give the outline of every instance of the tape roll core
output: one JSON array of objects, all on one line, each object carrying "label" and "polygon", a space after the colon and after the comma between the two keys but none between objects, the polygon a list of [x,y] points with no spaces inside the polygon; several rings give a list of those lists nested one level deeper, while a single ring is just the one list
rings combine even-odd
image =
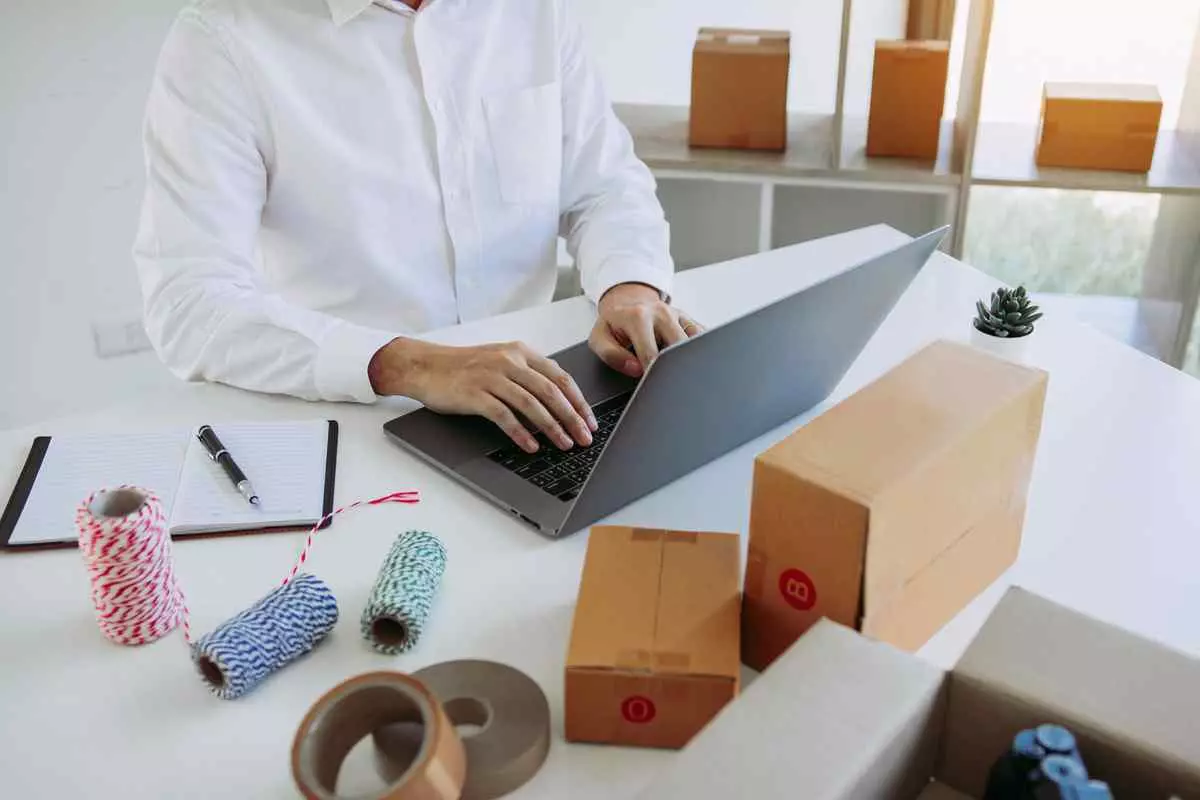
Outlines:
[{"label": "tape roll core", "polygon": [[[489,800],[508,794],[528,782],[540,769],[548,754],[551,740],[549,703],[537,683],[514,667],[487,661],[467,660],[437,664],[412,674],[439,699],[452,725],[474,727],[475,732],[463,735],[462,743],[466,756],[467,771],[462,790],[462,800]],[[420,740],[413,725],[393,724],[376,728],[373,733],[376,749],[376,766],[384,781],[390,781],[403,773],[418,755]]]},{"label": "tape roll core", "polygon": [[303,796],[309,800],[337,800],[336,785],[339,771],[351,749],[361,740],[382,726],[400,723],[420,727],[420,744],[415,757],[402,773],[390,777],[387,788],[367,800],[452,800],[460,796],[465,776],[465,755],[456,731],[437,700],[420,682],[399,673],[378,672],[359,676],[336,687],[321,698],[306,715],[293,741],[292,760],[293,777]]}]

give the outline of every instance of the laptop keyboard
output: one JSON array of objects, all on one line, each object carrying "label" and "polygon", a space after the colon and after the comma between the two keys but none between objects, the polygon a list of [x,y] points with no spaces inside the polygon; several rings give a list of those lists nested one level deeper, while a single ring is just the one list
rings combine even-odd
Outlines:
[{"label": "laptop keyboard", "polygon": [[567,451],[560,450],[539,432],[536,437],[540,446],[539,452],[529,454],[513,443],[490,453],[488,458],[546,492],[565,501],[573,500],[593,468],[632,395],[628,393],[603,402],[593,408],[598,427],[593,434],[593,443],[585,448],[577,446]]}]

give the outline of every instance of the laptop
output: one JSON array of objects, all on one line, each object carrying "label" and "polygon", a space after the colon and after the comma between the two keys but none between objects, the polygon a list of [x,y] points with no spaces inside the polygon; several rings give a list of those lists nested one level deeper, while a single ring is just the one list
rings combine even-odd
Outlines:
[{"label": "laptop", "polygon": [[539,432],[540,451],[526,454],[492,423],[479,417],[441,415],[423,408],[387,422],[383,428],[394,441],[547,536],[556,537],[578,531],[626,505],[824,402],[945,236],[948,225],[665,350],[638,381],[611,370],[582,343],[551,356],[574,377],[599,422],[591,445],[562,452]]}]

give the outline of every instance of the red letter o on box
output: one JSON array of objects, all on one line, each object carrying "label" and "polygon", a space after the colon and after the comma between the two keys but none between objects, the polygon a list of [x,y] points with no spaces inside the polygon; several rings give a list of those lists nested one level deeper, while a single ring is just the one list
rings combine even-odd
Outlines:
[{"label": "red letter o on box", "polygon": [[641,696],[633,696],[624,700],[621,705],[621,712],[624,719],[630,723],[639,724],[644,724],[653,720],[656,714],[656,707],[651,699]]},{"label": "red letter o on box", "polygon": [[784,599],[789,605],[798,610],[809,610],[816,604],[817,594],[815,587],[810,577],[801,570],[793,568],[786,570],[781,574],[779,582],[779,589]]}]

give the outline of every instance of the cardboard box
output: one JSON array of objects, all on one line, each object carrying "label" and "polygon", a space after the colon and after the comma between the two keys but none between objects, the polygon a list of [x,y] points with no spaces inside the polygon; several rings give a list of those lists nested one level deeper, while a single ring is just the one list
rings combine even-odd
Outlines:
[{"label": "cardboard box", "polygon": [[565,670],[565,734],[567,741],[608,743],[670,748],[680,748],[738,693],[740,677],[739,628],[740,539],[737,535],[649,530],[621,527],[597,527],[591,530]]},{"label": "cardboard box", "polygon": [[1040,166],[1145,172],[1151,168],[1162,112],[1162,101],[1157,89],[1151,85],[1084,83],[1046,83],[1044,87],[1040,138],[1035,161]]},{"label": "cardboard box", "polygon": [[937,158],[941,120],[944,107],[949,63],[949,43],[945,41],[877,41],[876,45],[869,113],[866,152],[871,157],[907,157],[933,160]]},{"label": "cardboard box", "polygon": [[981,798],[990,767],[1009,747],[1015,732],[1050,721],[1067,726],[1075,735],[1091,776],[1108,783],[1116,798],[1200,798],[1200,737],[1194,733],[1200,714],[1200,662],[1019,589],[1010,589],[956,667],[949,674],[883,643],[871,641],[826,619],[813,628],[700,734],[640,796],[650,800],[738,797],[802,797],[812,800]]},{"label": "cardboard box", "polygon": [[756,458],[752,495],[748,560],[743,603],[743,662],[761,671],[821,617],[827,617],[905,649],[916,650],[1013,562],[1018,552],[1048,378],[1046,374],[952,342],[936,342]]},{"label": "cardboard box", "polygon": [[787,99],[790,62],[790,32],[784,31],[702,28],[693,50],[692,90],[689,131],[690,146],[782,151],[787,147]]}]

